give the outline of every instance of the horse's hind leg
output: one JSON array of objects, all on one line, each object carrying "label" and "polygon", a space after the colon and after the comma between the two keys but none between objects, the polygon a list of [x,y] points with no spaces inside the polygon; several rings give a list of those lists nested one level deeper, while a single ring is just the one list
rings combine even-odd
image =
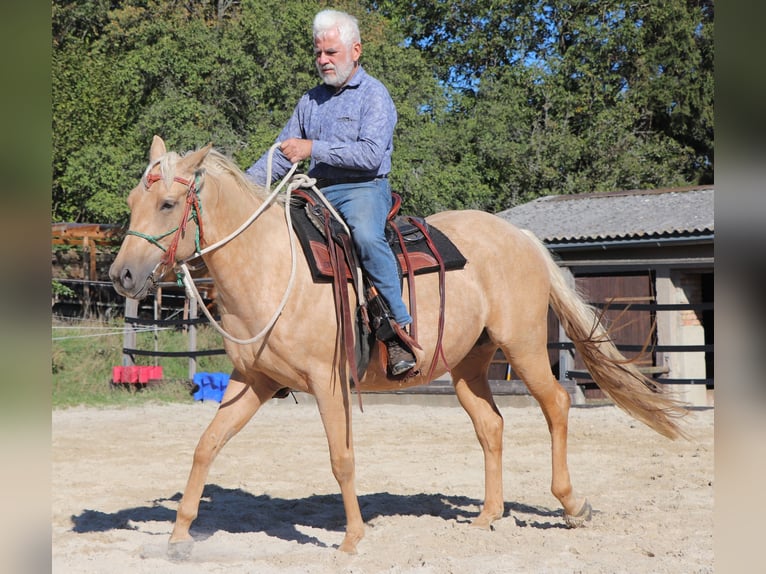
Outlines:
[{"label": "horse's hind leg", "polygon": [[524,381],[533,397],[538,401],[546,419],[551,437],[552,453],[552,474],[551,491],[563,506],[565,521],[570,528],[580,526],[591,517],[591,508],[586,498],[577,496],[572,487],[567,460],[568,415],[571,402],[569,395],[552,374],[544,344],[538,344],[533,351],[526,346],[505,349],[514,370]]},{"label": "horse's hind leg", "polygon": [[502,475],[502,459],[503,419],[493,399],[487,377],[489,365],[496,349],[494,345],[476,346],[458,365],[451,370],[457,398],[470,417],[483,452],[485,472],[485,493],[484,502],[481,512],[471,525],[489,529],[492,522],[502,517],[504,510]]},{"label": "horse's hind leg", "polygon": [[188,557],[192,548],[193,541],[189,531],[192,522],[197,516],[200,500],[211,464],[225,444],[242,429],[264,402],[270,399],[276,388],[267,380],[251,385],[244,384],[236,371],[231,376],[220,406],[214,417],[200,438],[194,453],[193,463],[184,493],[178,507],[175,524],[169,540],[168,553],[171,559],[183,559]]}]

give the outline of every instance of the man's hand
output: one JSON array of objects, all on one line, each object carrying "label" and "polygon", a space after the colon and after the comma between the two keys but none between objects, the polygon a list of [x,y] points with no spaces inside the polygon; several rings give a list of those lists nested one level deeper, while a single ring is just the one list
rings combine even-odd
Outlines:
[{"label": "man's hand", "polygon": [[294,164],[298,163],[303,160],[310,157],[312,148],[312,140],[301,139],[297,138],[291,138],[281,142],[280,149],[290,162]]}]

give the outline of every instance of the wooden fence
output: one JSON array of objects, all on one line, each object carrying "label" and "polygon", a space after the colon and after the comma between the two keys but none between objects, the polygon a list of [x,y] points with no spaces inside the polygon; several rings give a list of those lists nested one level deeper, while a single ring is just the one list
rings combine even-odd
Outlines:
[{"label": "wooden fence", "polygon": [[[607,306],[612,310],[648,311],[652,313],[663,312],[694,311],[712,311],[715,303],[709,302],[707,303],[664,304],[652,303],[625,303],[591,304],[595,307],[603,308]],[[714,344],[690,345],[653,344],[647,347],[641,344],[616,344],[617,349],[624,353],[640,353],[645,351],[652,353],[705,353],[712,358],[714,353]],[[663,384],[680,384],[712,386],[714,381],[713,377],[693,378],[673,378],[662,376],[668,373],[667,367],[648,365],[639,367],[646,375],[653,376],[657,382]],[[588,372],[566,368],[565,373],[566,378],[578,380],[591,378]],[[566,351],[571,358],[571,352],[574,348],[574,344],[570,341],[549,344],[549,348],[555,348]],[[567,364],[572,365],[573,361]]]},{"label": "wooden fence", "polygon": [[[137,318],[138,301],[127,299],[125,310],[125,335],[123,349],[123,366],[135,365],[134,356],[175,357],[189,357],[189,376],[191,380],[196,372],[196,357],[207,355],[224,354],[224,349],[196,350],[196,325],[208,322],[206,317],[197,317],[197,305],[188,300],[188,317],[180,320],[144,319]],[[162,351],[155,346],[155,350],[141,350],[135,348],[137,327],[148,326],[160,327],[173,326],[188,326],[188,350],[175,352]],[[559,378],[563,385],[571,385],[572,381],[583,382],[590,380],[589,372],[575,369],[574,344],[568,340],[548,343],[548,350],[559,350]],[[648,351],[654,353],[694,353],[703,352],[712,356],[714,352],[714,344],[696,345],[662,345],[656,344],[645,350],[644,345],[616,344],[617,348],[622,352],[635,352]],[[617,310],[627,308],[637,311],[665,312],[691,310],[698,311],[713,310],[713,303],[686,304],[610,304],[611,309]],[[680,384],[713,386],[713,378],[671,378],[663,376],[667,373],[667,369],[660,366],[645,365],[639,368],[646,374],[653,377],[661,384]],[[505,380],[509,381],[515,379],[509,366]],[[506,362],[500,351],[494,364]]]}]

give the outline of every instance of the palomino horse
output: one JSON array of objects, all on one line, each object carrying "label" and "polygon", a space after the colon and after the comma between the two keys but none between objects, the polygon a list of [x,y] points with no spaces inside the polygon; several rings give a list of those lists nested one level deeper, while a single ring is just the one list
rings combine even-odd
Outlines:
[{"label": "palomino horse", "polygon": [[[664,395],[615,349],[594,313],[568,284],[542,242],[498,217],[481,211],[453,211],[434,214],[426,220],[447,234],[468,260],[465,268],[446,272],[446,304],[441,356],[434,378],[450,370],[457,397],[472,421],[485,458],[485,503],[472,525],[486,528],[503,514],[502,450],[503,420],[490,391],[487,368],[500,347],[542,409],[550,431],[552,446],[552,493],[563,506],[565,522],[574,528],[592,517],[588,500],[573,490],[567,465],[568,395],[552,374],[547,353],[547,308],[551,305],[597,384],[625,411],[669,439],[683,434],[676,419],[684,413],[683,406]],[[248,226],[222,246],[202,255],[216,286],[223,330],[239,340],[223,340],[234,369],[218,411],[199,440],[169,543],[170,555],[181,556],[191,551],[190,525],[197,515],[201,494],[212,462],[221,449],[269,399],[285,387],[315,396],[329,445],[331,468],[341,490],[347,523],[340,551],[354,552],[365,531],[356,493],[349,376],[330,283],[315,283],[303,258],[293,265],[289,246],[295,245],[282,204],[272,203]],[[169,267],[242,228],[249,215],[264,207],[266,193],[249,183],[234,163],[209,146],[183,155],[167,151],[164,142],[155,135],[150,152],[150,162],[140,184],[129,193],[130,229],[109,272],[118,293],[141,300]],[[429,383],[426,373],[436,351],[439,317],[439,290],[437,274],[417,275],[420,373],[403,381],[388,380],[376,348],[357,392],[388,390]],[[245,344],[260,331],[264,336]]]}]

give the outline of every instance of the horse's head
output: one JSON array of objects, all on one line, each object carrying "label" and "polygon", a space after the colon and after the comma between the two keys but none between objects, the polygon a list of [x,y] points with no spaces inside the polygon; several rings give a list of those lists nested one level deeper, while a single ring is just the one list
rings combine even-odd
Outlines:
[{"label": "horse's head", "polygon": [[202,173],[200,169],[203,161],[211,149],[211,145],[183,156],[167,151],[163,140],[155,135],[150,150],[150,162],[140,182],[130,193],[127,201],[131,212],[129,229],[118,254],[110,269],[109,274],[115,288],[121,295],[139,300],[148,295],[168,270],[172,268],[176,261],[185,259],[193,255],[196,249],[201,227],[197,194],[201,185]]}]

